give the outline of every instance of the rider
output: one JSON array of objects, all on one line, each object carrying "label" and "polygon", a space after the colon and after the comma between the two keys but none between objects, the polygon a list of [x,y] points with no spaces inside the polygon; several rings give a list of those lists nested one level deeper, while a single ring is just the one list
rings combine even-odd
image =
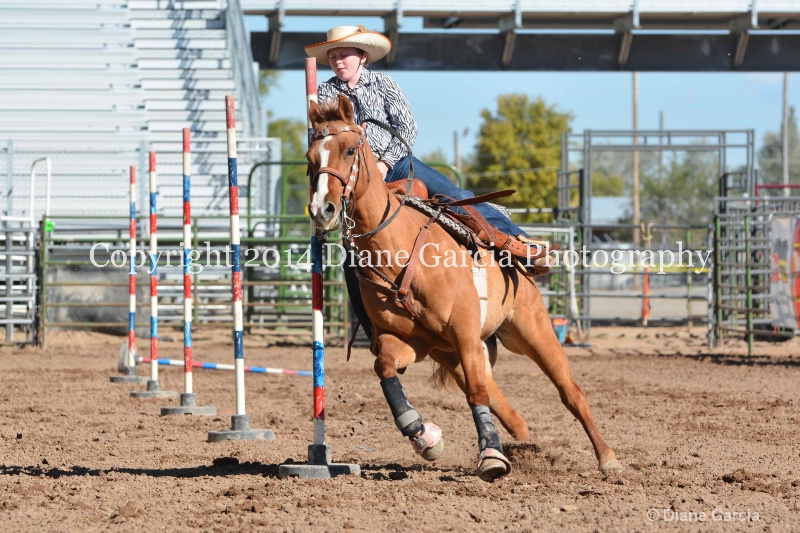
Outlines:
[{"label": "rider", "polygon": [[[417,136],[417,122],[405,95],[395,81],[387,74],[368,70],[365,66],[386,57],[391,48],[391,42],[383,34],[365,29],[361,26],[337,26],[328,31],[326,41],[305,47],[308,56],[316,58],[318,63],[328,63],[336,75],[318,86],[318,98],[320,102],[336,99],[339,94],[345,94],[353,105],[356,123],[360,124],[369,118],[384,122],[396,130],[409,146],[413,145]],[[474,197],[473,193],[456,186],[445,176],[409,154],[402,142],[385,130],[368,123],[366,129],[367,140],[375,156],[382,176],[387,183],[406,179],[412,158],[414,167],[414,176],[425,184],[430,195],[441,194],[456,200]],[[527,234],[497,209],[486,203],[473,206],[488,222],[507,235],[522,236],[523,241],[527,240]]]},{"label": "rider", "polygon": [[[417,122],[406,97],[395,81],[387,74],[368,70],[365,66],[386,57],[391,48],[391,41],[381,33],[367,30],[362,26],[337,26],[328,31],[326,41],[305,47],[306,54],[331,67],[336,75],[318,86],[318,98],[320,102],[334,100],[343,93],[353,106],[357,125],[370,118],[388,124],[411,146],[417,138]],[[387,183],[406,179],[413,158],[414,176],[425,184],[430,195],[440,194],[458,200],[474,197],[473,193],[456,186],[445,176],[411,155],[402,142],[384,129],[368,123],[366,127],[366,136],[382,176]],[[473,206],[489,223],[504,233],[529,244],[542,244],[528,239],[527,234],[496,208],[485,202]],[[364,322],[365,314],[359,309],[360,299],[352,297],[358,294],[358,284],[349,269],[345,269],[346,279],[356,313],[370,336],[369,325]],[[536,273],[543,273],[549,270],[550,263],[543,264],[540,259],[537,263]]]}]

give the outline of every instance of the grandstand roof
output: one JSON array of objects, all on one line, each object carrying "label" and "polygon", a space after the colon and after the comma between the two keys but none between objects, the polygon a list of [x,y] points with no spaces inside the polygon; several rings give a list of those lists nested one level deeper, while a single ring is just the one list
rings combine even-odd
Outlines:
[{"label": "grandstand roof", "polygon": [[[303,69],[303,46],[320,39],[320,32],[282,31],[290,17],[378,17],[384,20],[384,32],[392,38],[396,48],[378,67],[400,70],[510,70],[751,71],[777,71],[800,70],[800,2],[793,0],[623,0],[500,0],[489,2],[481,0],[353,0],[342,5],[316,0],[241,0],[245,13],[269,17],[269,32],[255,32],[252,37],[253,55],[264,68]],[[422,30],[404,31],[412,18],[422,18]]]}]

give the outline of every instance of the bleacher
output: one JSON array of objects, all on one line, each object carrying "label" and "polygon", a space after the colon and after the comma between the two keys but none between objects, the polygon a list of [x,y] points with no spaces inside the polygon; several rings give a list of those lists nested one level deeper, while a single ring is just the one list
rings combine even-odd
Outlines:
[{"label": "bleacher", "polygon": [[[254,162],[280,159],[280,142],[263,138],[261,103],[258,95],[257,66],[253,62],[238,0],[0,0],[0,211],[0,305],[0,326],[6,324],[6,340],[11,342],[15,328],[24,330],[27,342],[33,340],[35,305],[34,276],[34,236],[45,209],[44,165],[38,165],[34,213],[29,208],[32,162],[48,156],[52,164],[51,216],[55,216],[55,230],[48,233],[50,268],[44,266],[49,281],[81,269],[57,263],[87,257],[89,241],[111,241],[127,234],[129,212],[129,166],[137,167],[139,231],[140,247],[147,245],[149,204],[148,151],[157,152],[159,236],[163,241],[182,235],[183,178],[182,129],[192,129],[192,215],[201,218],[204,232],[217,233],[223,242],[228,230],[228,179],[225,95],[236,96],[238,168],[242,212],[248,212],[247,177]],[[181,296],[182,270],[167,271],[163,296],[167,302]],[[277,167],[270,173],[260,173],[252,191],[259,199],[268,197],[263,188],[277,186]],[[107,300],[107,293],[93,288],[78,295],[80,301]],[[205,288],[197,302],[207,304],[219,296]],[[262,200],[253,204],[255,215],[274,209]],[[62,291],[48,292],[50,299],[59,301],[73,297]],[[98,269],[83,272],[87,280],[97,280]],[[178,307],[165,309],[164,316],[183,313]],[[225,286],[226,271],[213,274]],[[70,314],[72,306],[55,309]]]},{"label": "bleacher", "polygon": [[[11,202],[0,202],[8,215],[31,216],[27,211],[31,161],[40,157],[51,156],[53,172],[52,214],[125,215],[128,211],[128,166],[133,165],[139,169],[139,211],[146,211],[147,185],[146,151],[156,151],[160,198],[159,213],[178,214],[181,208],[182,181],[181,130],[186,127],[192,128],[192,191],[194,212],[224,212],[221,198],[227,194],[226,131],[224,97],[234,93],[237,104],[237,133],[240,140],[239,174],[246,176],[251,162],[277,157],[278,144],[264,139],[250,142],[241,139],[262,138],[262,119],[255,73],[237,0],[84,0],[58,1],[0,0],[0,175],[5,175],[6,186],[0,187],[6,200],[11,189]],[[44,187],[37,185],[36,220],[42,216]]]}]

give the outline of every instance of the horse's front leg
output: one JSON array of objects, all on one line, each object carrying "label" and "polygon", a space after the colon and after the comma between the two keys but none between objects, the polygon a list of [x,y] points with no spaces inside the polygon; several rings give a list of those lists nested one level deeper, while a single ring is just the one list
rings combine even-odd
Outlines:
[{"label": "horse's front leg", "polygon": [[427,460],[432,461],[440,457],[444,449],[444,443],[441,429],[433,423],[425,423],[421,417],[409,402],[398,377],[398,369],[402,369],[417,360],[419,354],[424,355],[422,346],[414,346],[390,334],[380,334],[375,338],[374,349],[377,357],[374,367],[376,373],[380,380],[380,384],[393,416],[396,425],[403,435],[409,438],[416,452]]},{"label": "horse's front leg", "polygon": [[510,461],[504,456],[501,441],[494,424],[490,410],[490,404],[483,353],[483,349],[480,339],[475,339],[470,342],[466,341],[458,349],[465,380],[467,401],[471,409],[479,440],[479,452],[477,472],[480,479],[491,482],[508,474],[511,469]]}]

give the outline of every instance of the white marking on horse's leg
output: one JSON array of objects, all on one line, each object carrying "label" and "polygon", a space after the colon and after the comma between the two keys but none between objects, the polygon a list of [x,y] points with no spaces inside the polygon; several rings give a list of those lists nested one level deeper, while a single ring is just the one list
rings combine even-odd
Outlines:
[{"label": "white marking on horse's leg", "polygon": [[473,281],[478,294],[480,309],[481,328],[482,330],[486,321],[488,310],[488,295],[487,270],[476,263],[472,267],[472,271]]},{"label": "white marking on horse's leg", "polygon": [[[317,177],[316,190],[311,202],[310,209],[312,213],[317,213],[324,205],[326,197],[328,193],[328,173],[322,173]],[[322,141],[319,148],[320,160],[320,169],[329,165],[330,151],[327,146],[332,136],[327,136]]]}]

